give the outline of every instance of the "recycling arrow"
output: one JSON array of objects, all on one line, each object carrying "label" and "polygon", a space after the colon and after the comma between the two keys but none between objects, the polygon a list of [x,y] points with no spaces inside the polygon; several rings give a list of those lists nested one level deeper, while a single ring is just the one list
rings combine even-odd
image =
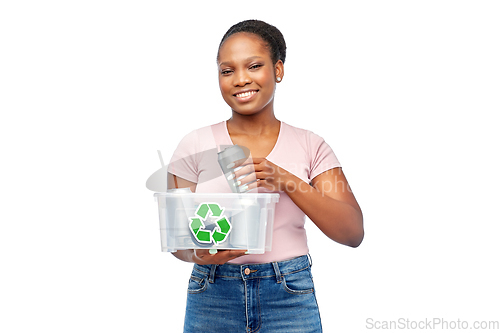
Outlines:
[{"label": "recycling arrow", "polygon": [[[223,214],[224,208],[216,203],[206,202],[200,204],[197,209],[194,217],[190,217],[190,230],[198,242],[207,244],[212,242],[218,245],[226,240],[232,228],[231,224]],[[210,218],[218,218],[212,231],[208,230],[205,230],[205,221]]]}]

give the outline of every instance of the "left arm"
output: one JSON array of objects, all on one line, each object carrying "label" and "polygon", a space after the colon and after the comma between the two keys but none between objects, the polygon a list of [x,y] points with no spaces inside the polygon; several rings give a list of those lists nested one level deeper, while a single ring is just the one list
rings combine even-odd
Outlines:
[{"label": "left arm", "polygon": [[254,158],[252,164],[235,172],[235,178],[248,173],[253,167],[255,172],[240,180],[242,185],[256,179],[257,181],[247,185],[249,190],[258,187],[264,187],[273,191],[285,191],[291,199],[319,228],[324,234],[334,241],[354,248],[360,245],[364,237],[363,218],[361,210],[340,167],[331,169],[315,177],[309,185],[296,176],[262,158],[258,159]]}]

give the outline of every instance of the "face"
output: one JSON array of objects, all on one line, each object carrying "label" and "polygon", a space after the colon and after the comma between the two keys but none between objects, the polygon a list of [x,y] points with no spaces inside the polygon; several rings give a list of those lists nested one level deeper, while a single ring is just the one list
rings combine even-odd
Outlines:
[{"label": "face", "polygon": [[283,73],[283,64],[280,59],[276,64],[273,64],[269,51],[266,47],[265,43],[257,35],[246,33],[236,33],[228,38],[223,44],[219,51],[218,66],[219,74],[219,84],[222,96],[228,105],[236,112],[245,115],[250,115],[266,111],[272,111],[277,76],[282,77]]}]

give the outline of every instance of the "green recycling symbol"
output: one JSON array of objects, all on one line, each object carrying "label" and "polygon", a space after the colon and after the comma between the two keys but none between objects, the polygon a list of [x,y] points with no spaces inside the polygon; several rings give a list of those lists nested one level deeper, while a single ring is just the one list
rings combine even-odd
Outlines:
[{"label": "green recycling symbol", "polygon": [[[196,217],[190,217],[190,230],[199,243],[210,243],[214,242],[216,246],[220,243],[224,242],[232,229],[232,227],[230,223],[223,214],[224,208],[216,203],[206,202],[199,205],[195,213]],[[212,231],[208,230],[205,230],[205,222],[208,218],[217,218],[216,225]]]}]

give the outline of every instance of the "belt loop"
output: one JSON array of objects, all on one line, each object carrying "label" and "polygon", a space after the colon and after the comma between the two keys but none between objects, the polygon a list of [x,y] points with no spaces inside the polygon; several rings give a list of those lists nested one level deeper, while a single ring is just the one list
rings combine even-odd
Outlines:
[{"label": "belt loop", "polygon": [[273,267],[276,275],[277,283],[281,283],[282,277],[281,279],[281,275],[278,264],[277,262],[272,262]]},{"label": "belt loop", "polygon": [[211,265],[209,280],[209,283],[214,283],[215,273],[217,265],[215,264]]},{"label": "belt loop", "polygon": [[311,268],[313,263],[311,255],[309,253],[307,254],[309,261],[309,265]]}]

